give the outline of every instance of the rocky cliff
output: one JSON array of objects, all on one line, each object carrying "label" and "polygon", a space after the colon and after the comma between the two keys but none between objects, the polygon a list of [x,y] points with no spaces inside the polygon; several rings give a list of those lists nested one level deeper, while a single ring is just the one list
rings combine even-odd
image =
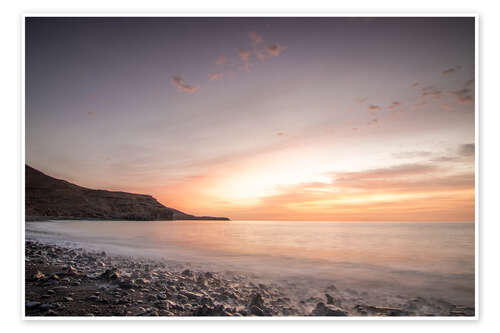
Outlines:
[{"label": "rocky cliff", "polygon": [[25,183],[25,211],[27,220],[46,219],[89,219],[112,220],[181,220],[185,219],[192,220],[196,219],[211,220],[229,220],[228,218],[212,217],[198,217],[164,206],[150,195],[89,189],[61,180],[51,177],[27,165],[25,169],[26,174]]}]

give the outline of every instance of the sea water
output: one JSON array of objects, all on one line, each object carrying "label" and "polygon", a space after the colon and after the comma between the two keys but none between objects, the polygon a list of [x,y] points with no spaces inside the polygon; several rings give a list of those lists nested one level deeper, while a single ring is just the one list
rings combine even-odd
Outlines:
[{"label": "sea water", "polygon": [[221,272],[227,271],[244,273],[257,279],[270,280],[287,286],[298,297],[320,295],[323,289],[331,285],[356,297],[363,297],[376,304],[392,304],[400,298],[424,297],[439,301],[443,300],[467,306],[474,306],[475,284],[475,250],[474,223],[430,222],[329,222],[297,221],[59,221],[49,222],[26,222],[26,238],[54,244],[83,247],[124,255],[156,258],[171,262],[182,263],[193,268]]}]

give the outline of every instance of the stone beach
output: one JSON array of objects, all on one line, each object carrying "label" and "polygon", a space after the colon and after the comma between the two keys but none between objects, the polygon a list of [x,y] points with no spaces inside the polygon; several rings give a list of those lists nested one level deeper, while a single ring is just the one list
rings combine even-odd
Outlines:
[{"label": "stone beach", "polygon": [[[198,271],[152,259],[109,255],[101,251],[89,251],[82,248],[70,248],[30,241],[26,241],[25,255],[25,316],[104,316],[108,317],[123,316],[236,316],[240,317],[253,316],[411,316],[419,315],[434,316],[474,316],[474,308],[460,306],[441,301],[431,303],[423,298],[410,299],[401,307],[374,306],[361,301],[354,303],[345,300],[340,292],[332,285],[324,291],[323,297],[310,297],[299,301],[280,285],[274,283],[264,284],[238,273]],[[428,308],[428,313],[422,313],[422,308]]]}]

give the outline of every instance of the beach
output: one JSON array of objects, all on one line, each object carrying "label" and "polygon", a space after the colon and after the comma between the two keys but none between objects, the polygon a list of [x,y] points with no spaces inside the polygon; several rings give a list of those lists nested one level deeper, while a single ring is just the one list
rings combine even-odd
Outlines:
[{"label": "beach", "polygon": [[[25,245],[25,316],[235,316],[239,317],[256,316],[329,316],[334,317],[357,316],[474,316],[474,303],[460,301],[467,298],[471,291],[455,286],[442,290],[447,297],[426,288],[409,289],[406,293],[396,287],[397,283],[389,280],[384,290],[381,283],[350,284],[330,273],[326,277],[311,268],[308,272],[301,266],[302,275],[288,275],[284,269],[279,269],[281,275],[271,274],[240,260],[241,266],[223,266],[221,257],[217,257],[217,265],[200,256],[197,264],[193,258],[181,257],[168,250],[171,256],[160,256],[139,248],[129,238],[127,251],[120,251],[115,247],[79,242],[62,232],[58,235],[53,234],[46,228],[41,233],[41,221],[27,225],[28,235]],[[63,230],[61,222],[48,222],[50,226]],[[436,279],[436,288],[443,289]],[[397,275],[391,272],[392,280]],[[315,274],[315,279],[307,274]],[[386,290],[394,290],[393,295]],[[148,224],[154,228],[157,224]]]}]

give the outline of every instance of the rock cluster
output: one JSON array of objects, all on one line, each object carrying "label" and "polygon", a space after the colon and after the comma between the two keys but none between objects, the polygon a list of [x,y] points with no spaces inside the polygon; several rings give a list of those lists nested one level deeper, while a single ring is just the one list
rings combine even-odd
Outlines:
[{"label": "rock cluster", "polygon": [[267,284],[255,283],[246,276],[235,274],[197,271],[184,267],[171,267],[165,262],[148,259],[141,259],[118,256],[110,256],[103,252],[85,250],[81,248],[69,248],[30,241],[25,242],[25,312],[27,316],[332,316],[409,316],[421,314],[418,309],[425,308],[434,311],[425,315],[474,316],[474,309],[446,303],[441,304],[439,309],[430,307],[424,298],[411,299],[403,308],[392,308],[368,305],[362,302],[351,307],[334,286],[327,287],[323,296],[300,299],[291,295],[280,285],[273,283]]}]

